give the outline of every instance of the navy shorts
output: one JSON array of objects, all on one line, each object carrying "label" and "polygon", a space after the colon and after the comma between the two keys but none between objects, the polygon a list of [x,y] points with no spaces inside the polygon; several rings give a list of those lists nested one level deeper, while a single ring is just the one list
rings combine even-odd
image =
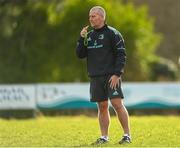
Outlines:
[{"label": "navy shorts", "polygon": [[109,76],[103,76],[91,77],[90,80],[90,101],[93,102],[99,102],[109,100],[107,99],[119,98],[123,99],[124,98],[123,93],[121,87],[121,81],[120,79],[120,84],[118,88],[114,89],[111,89],[110,86],[109,80],[111,77],[111,75],[107,75]]}]

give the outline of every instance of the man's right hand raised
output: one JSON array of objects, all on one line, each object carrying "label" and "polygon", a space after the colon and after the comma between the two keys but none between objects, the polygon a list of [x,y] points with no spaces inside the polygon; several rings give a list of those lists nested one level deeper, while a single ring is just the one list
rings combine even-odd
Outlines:
[{"label": "man's right hand raised", "polygon": [[81,37],[85,38],[85,37],[87,34],[87,30],[89,26],[85,26],[85,28],[84,26],[80,33]]}]

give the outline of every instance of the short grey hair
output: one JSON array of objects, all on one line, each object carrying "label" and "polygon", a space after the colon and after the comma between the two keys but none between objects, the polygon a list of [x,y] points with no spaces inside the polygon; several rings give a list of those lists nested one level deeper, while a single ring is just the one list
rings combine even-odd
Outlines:
[{"label": "short grey hair", "polygon": [[104,19],[105,21],[106,17],[106,13],[104,8],[100,6],[95,6],[91,8],[90,11],[90,12],[93,11],[98,11],[98,12]]}]

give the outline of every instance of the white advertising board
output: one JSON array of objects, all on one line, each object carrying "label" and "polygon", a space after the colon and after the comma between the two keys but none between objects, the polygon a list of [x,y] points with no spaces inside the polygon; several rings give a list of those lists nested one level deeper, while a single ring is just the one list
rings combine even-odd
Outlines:
[{"label": "white advertising board", "polygon": [[[123,83],[122,86],[123,92],[125,97],[124,100],[125,105],[130,108],[170,108],[168,107],[174,108],[172,107],[180,108],[180,83]],[[46,84],[38,85],[37,90],[38,94],[37,95],[37,104],[39,108],[51,109],[72,108],[77,108],[88,107],[86,108],[96,107],[96,104],[92,103],[89,102],[90,95],[89,94],[89,83],[85,83],[77,84],[70,83],[70,84],[65,83],[63,84],[50,84],[52,85]]]},{"label": "white advertising board", "polygon": [[9,109],[34,109],[36,108],[35,95],[35,86],[33,85],[0,85],[0,110]]},{"label": "white advertising board", "polygon": [[[0,110],[7,109],[37,109],[35,108],[42,109],[61,109],[84,108],[97,108],[96,103],[92,103],[88,100],[90,100],[89,87],[89,83],[60,83],[56,84],[47,84],[25,85],[0,85]],[[127,107],[136,109],[143,108],[180,108],[180,83],[129,83],[125,82],[127,83],[122,83],[122,87],[125,98],[124,97],[124,102]]]}]

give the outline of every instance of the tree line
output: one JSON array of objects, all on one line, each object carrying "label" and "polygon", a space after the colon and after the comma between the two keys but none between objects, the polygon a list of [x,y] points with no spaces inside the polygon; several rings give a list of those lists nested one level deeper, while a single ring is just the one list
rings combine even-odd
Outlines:
[{"label": "tree line", "polygon": [[81,28],[85,25],[89,24],[88,17],[89,9],[95,5],[100,5],[104,7],[107,12],[107,24],[116,28],[120,31],[124,38],[126,47],[127,57],[127,62],[123,79],[126,81],[146,81],[169,80],[174,80],[178,79],[177,72],[177,68],[172,61],[168,61],[156,55],[155,52],[161,40],[161,34],[155,33],[153,18],[149,17],[147,12],[148,10],[146,6],[135,8],[132,3],[128,3],[124,4],[120,1],[114,0],[110,1],[106,0],[100,1],[102,0],[70,0],[72,1],[64,0],[60,1],[56,0],[36,0],[16,0],[12,1],[8,0],[6,1],[0,1],[0,19],[1,23],[0,32],[0,83],[27,83],[50,82],[83,82],[88,81],[86,69],[86,62],[78,59],[75,53],[76,44]]}]

